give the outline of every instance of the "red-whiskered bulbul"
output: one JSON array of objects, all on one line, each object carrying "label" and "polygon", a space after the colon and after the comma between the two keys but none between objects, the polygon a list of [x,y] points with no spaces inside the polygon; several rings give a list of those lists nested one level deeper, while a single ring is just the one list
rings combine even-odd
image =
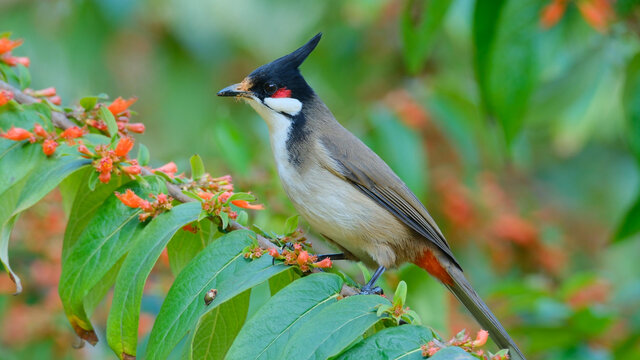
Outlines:
[{"label": "red-whiskered bulbul", "polygon": [[[318,44],[322,34],[318,34],[307,43],[291,53],[256,69],[241,82],[221,90],[217,95],[245,99],[264,119],[269,129],[271,146],[280,178],[285,191],[297,210],[313,228],[342,250],[345,258],[362,261],[369,267],[378,267],[371,280],[362,289],[362,293],[376,293],[375,282],[385,269],[394,268],[409,261],[424,269],[441,282],[455,295],[489,334],[500,348],[508,348],[512,359],[524,359],[523,355],[497,319],[467,281],[444,236],[424,206],[387,164],[361,141],[338,123],[331,112],[302,77],[298,68]],[[333,254],[332,259],[339,259],[341,254]]]}]

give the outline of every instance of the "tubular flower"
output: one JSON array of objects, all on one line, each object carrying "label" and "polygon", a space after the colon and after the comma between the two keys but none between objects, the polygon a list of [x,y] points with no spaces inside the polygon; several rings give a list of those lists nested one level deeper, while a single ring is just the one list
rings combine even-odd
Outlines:
[{"label": "tubular flower", "polygon": [[77,126],[73,126],[63,131],[60,135],[61,138],[68,140],[74,139],[80,137],[84,134],[83,130]]},{"label": "tubular flower", "polygon": [[132,138],[128,137],[122,137],[119,141],[117,145],[115,150],[115,154],[118,156],[124,157],[125,156],[130,152],[134,145],[134,141]]},{"label": "tubular flower", "polygon": [[220,203],[226,203],[228,200],[233,194],[233,192],[231,192],[227,191],[219,195],[218,199]]},{"label": "tubular flower", "polygon": [[172,175],[174,175],[178,170],[176,165],[174,162],[170,162],[158,168],[152,170],[155,171],[153,172],[159,171],[163,172],[171,176]]},{"label": "tubular flower", "polygon": [[47,139],[43,141],[42,148],[45,155],[50,156],[54,154],[57,147],[59,145],[55,140],[51,139]]},{"label": "tubular flower", "polygon": [[114,116],[119,114],[127,110],[131,105],[137,101],[137,98],[131,98],[127,100],[125,100],[121,97],[119,97],[113,101],[108,107],[110,111]]},{"label": "tubular flower", "polygon": [[277,249],[275,248],[269,248],[268,252],[270,256],[271,256],[275,258],[276,258],[281,254],[279,254]]},{"label": "tubular flower", "polygon": [[34,126],[34,133],[38,136],[44,138],[48,136],[48,134],[46,131],[40,124],[36,123]]},{"label": "tubular flower", "polygon": [[552,27],[559,22],[562,18],[565,12],[568,0],[552,0],[549,4],[544,7],[541,13],[540,20],[540,26],[544,28],[548,28]]},{"label": "tubular flower", "polygon": [[313,266],[319,268],[328,268],[332,267],[332,261],[328,258],[326,258],[318,262],[313,263]]},{"label": "tubular flower", "polygon": [[30,63],[30,59],[27,57],[19,57],[11,56],[10,53],[7,53],[0,56],[0,60],[1,60],[10,66],[15,66],[19,64],[21,64],[26,67],[29,67]]},{"label": "tubular flower", "polygon": [[112,171],[113,167],[113,160],[109,157],[103,157],[98,161],[97,171],[103,173],[109,173]]},{"label": "tubular flower", "polygon": [[137,161],[138,160],[133,160],[129,163],[131,163],[131,166],[126,167],[122,167],[122,170],[129,175],[139,175],[141,172],[141,168]]},{"label": "tubular flower", "polygon": [[247,201],[245,200],[232,200],[231,203],[236,206],[242,208],[247,209],[258,210],[262,210],[264,209],[264,205],[260,204],[251,204]]},{"label": "tubular flower", "polygon": [[94,154],[88,149],[86,145],[84,145],[80,140],[80,144],[79,144],[77,149],[79,153],[83,154],[85,158],[90,158],[94,156]]},{"label": "tubular flower", "polygon": [[98,178],[100,182],[105,183],[105,184],[110,182],[111,177],[111,173],[109,172],[101,172]]},{"label": "tubular flower", "polygon": [[48,99],[52,104],[57,105],[61,105],[62,102],[61,97],[56,95],[56,96],[49,97]]},{"label": "tubular flower", "polygon": [[12,100],[14,96],[13,93],[5,90],[0,90],[0,106],[4,106],[6,104],[11,100]]},{"label": "tubular flower", "polygon": [[485,345],[488,339],[489,333],[485,330],[481,330],[477,332],[476,340],[473,341],[472,346],[477,347],[479,347]]},{"label": "tubular flower", "polygon": [[0,54],[3,54],[9,52],[15,48],[20,46],[23,42],[24,41],[20,39],[16,40],[11,40],[7,37],[2,37],[4,38],[0,38]]},{"label": "tubular flower", "polygon": [[140,133],[140,134],[144,133],[145,129],[145,125],[142,123],[129,123],[131,124],[126,124],[125,127],[127,130],[136,133]]},{"label": "tubular flower", "polygon": [[139,208],[144,200],[135,194],[131,189],[127,189],[124,194],[120,194],[119,192],[115,192],[116,197],[125,205],[132,208]]},{"label": "tubular flower", "polygon": [[32,96],[41,97],[49,97],[56,96],[57,92],[55,87],[49,87],[40,90],[32,91],[31,94]]},{"label": "tubular flower", "polygon": [[7,132],[0,132],[0,137],[3,137],[10,140],[16,141],[20,141],[29,139],[32,142],[36,141],[32,133],[24,129],[20,128],[16,128],[12,126]]}]

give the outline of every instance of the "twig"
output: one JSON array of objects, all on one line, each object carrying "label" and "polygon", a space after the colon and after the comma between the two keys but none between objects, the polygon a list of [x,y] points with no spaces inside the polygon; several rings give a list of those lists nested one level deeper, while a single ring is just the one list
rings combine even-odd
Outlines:
[{"label": "twig", "polygon": [[[15,100],[19,103],[27,105],[39,102],[39,99],[23,93],[23,92],[7,83],[0,80],[0,89],[6,90],[12,92]],[[66,114],[58,111],[52,110],[52,123],[57,127],[64,130],[71,127],[76,126],[67,116]],[[169,195],[178,201],[183,203],[196,201],[183,193],[179,186],[165,181]],[[257,233],[256,238],[260,247],[265,249],[278,247],[269,240],[269,239]],[[341,295],[345,297],[358,294],[357,290],[345,284],[341,290]],[[249,230],[248,228],[240,224],[235,221],[231,220],[228,226],[231,230]],[[142,175],[148,176],[153,174],[149,169],[142,168]]]}]

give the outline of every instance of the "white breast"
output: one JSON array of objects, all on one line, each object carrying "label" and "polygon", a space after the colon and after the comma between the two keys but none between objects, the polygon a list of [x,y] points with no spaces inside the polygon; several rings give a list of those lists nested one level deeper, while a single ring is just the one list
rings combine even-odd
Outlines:
[{"label": "white breast", "polygon": [[396,232],[401,225],[398,220],[356,189],[318,164],[312,164],[305,166],[302,172],[290,162],[286,145],[292,121],[285,116],[272,111],[263,105],[250,100],[251,105],[265,120],[269,128],[271,146],[281,182],[286,193],[302,217],[306,219],[314,230],[332,239],[360,259],[370,264],[374,261],[389,267],[394,266],[396,258],[391,248],[385,245],[384,234]]}]

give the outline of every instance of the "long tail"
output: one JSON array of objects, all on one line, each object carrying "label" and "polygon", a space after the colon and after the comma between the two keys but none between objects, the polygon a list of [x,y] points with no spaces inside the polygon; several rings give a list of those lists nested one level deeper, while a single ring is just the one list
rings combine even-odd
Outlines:
[{"label": "long tail", "polygon": [[445,266],[441,265],[443,262],[450,263],[450,261],[441,258],[437,259],[431,251],[428,251],[416,264],[426,270],[432,275],[440,280],[457,298],[469,311],[475,319],[484,329],[489,331],[489,335],[498,346],[501,349],[505,348],[509,349],[510,360],[527,360],[518,347],[495,316],[475,291],[462,272],[458,267],[452,264]]}]

